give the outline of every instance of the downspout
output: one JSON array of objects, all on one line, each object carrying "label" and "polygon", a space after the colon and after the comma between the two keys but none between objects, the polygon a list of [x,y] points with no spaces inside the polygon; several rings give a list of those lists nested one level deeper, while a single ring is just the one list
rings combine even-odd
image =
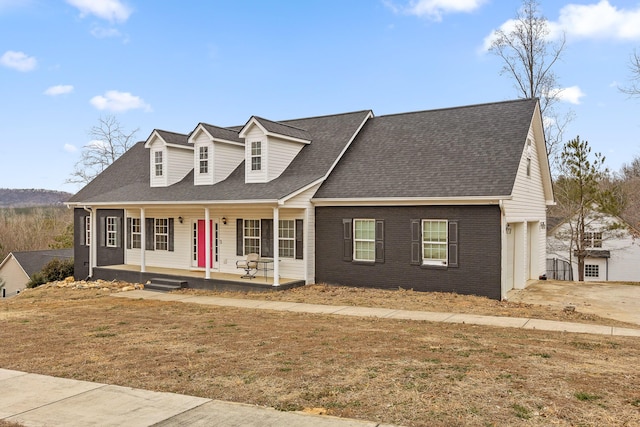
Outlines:
[{"label": "downspout", "polygon": [[83,209],[90,214],[90,241],[88,242],[89,246],[89,273],[85,281],[90,279],[93,274],[93,241],[95,232],[94,225],[94,215],[90,207],[84,206],[83,205]]},{"label": "downspout", "polygon": [[507,267],[506,263],[508,258],[507,251],[506,224],[507,226],[506,219],[504,203],[502,199],[498,201],[501,215],[500,228],[501,254],[501,273],[500,278],[501,300],[505,300],[507,296]]}]

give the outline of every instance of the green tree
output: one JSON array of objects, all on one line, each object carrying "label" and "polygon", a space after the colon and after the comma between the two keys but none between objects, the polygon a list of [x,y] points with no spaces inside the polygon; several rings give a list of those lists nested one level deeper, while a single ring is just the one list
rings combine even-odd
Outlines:
[{"label": "green tree", "polygon": [[624,198],[620,197],[619,192],[614,184],[609,178],[609,170],[604,166],[605,158],[601,153],[592,153],[588,141],[584,141],[578,136],[565,144],[560,154],[560,175],[556,182],[556,200],[559,206],[561,214],[565,219],[568,226],[570,243],[569,248],[569,260],[575,255],[577,259],[579,281],[584,281],[584,260],[588,253],[589,243],[587,236],[589,229],[589,224],[602,218],[602,214],[618,215],[622,207]]}]

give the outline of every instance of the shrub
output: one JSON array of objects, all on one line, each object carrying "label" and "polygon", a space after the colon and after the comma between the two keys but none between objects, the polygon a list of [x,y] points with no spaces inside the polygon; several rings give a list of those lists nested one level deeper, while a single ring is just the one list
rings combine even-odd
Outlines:
[{"label": "shrub", "polygon": [[61,280],[65,279],[66,277],[73,276],[74,272],[74,266],[73,259],[61,260],[56,258],[45,265],[41,271],[32,275],[30,280],[27,285],[28,288],[33,288],[49,282]]}]

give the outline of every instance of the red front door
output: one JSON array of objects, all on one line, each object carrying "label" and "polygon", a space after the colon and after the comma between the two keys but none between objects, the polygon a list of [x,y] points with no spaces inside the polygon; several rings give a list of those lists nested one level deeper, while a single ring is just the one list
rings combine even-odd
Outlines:
[{"label": "red front door", "polygon": [[[205,238],[206,234],[205,227],[205,220],[197,220],[197,266],[204,268],[206,263],[205,255],[206,251]],[[211,246],[209,254],[210,260],[210,267],[214,269],[214,259],[215,261],[214,253],[216,252],[217,242],[217,234],[215,230],[217,223],[210,219],[210,244]]]}]

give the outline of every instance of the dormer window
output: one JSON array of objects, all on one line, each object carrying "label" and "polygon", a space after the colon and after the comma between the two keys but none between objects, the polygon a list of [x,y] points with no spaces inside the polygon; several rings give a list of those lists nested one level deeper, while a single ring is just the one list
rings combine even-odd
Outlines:
[{"label": "dormer window", "polygon": [[199,147],[199,173],[202,174],[207,174],[209,170],[209,147],[207,146],[203,146]]},{"label": "dormer window", "polygon": [[261,141],[251,141],[251,171],[260,171],[262,168],[262,150]]},{"label": "dormer window", "polygon": [[163,152],[161,151],[155,151],[154,155],[155,175],[156,177],[160,177],[163,176]]}]

